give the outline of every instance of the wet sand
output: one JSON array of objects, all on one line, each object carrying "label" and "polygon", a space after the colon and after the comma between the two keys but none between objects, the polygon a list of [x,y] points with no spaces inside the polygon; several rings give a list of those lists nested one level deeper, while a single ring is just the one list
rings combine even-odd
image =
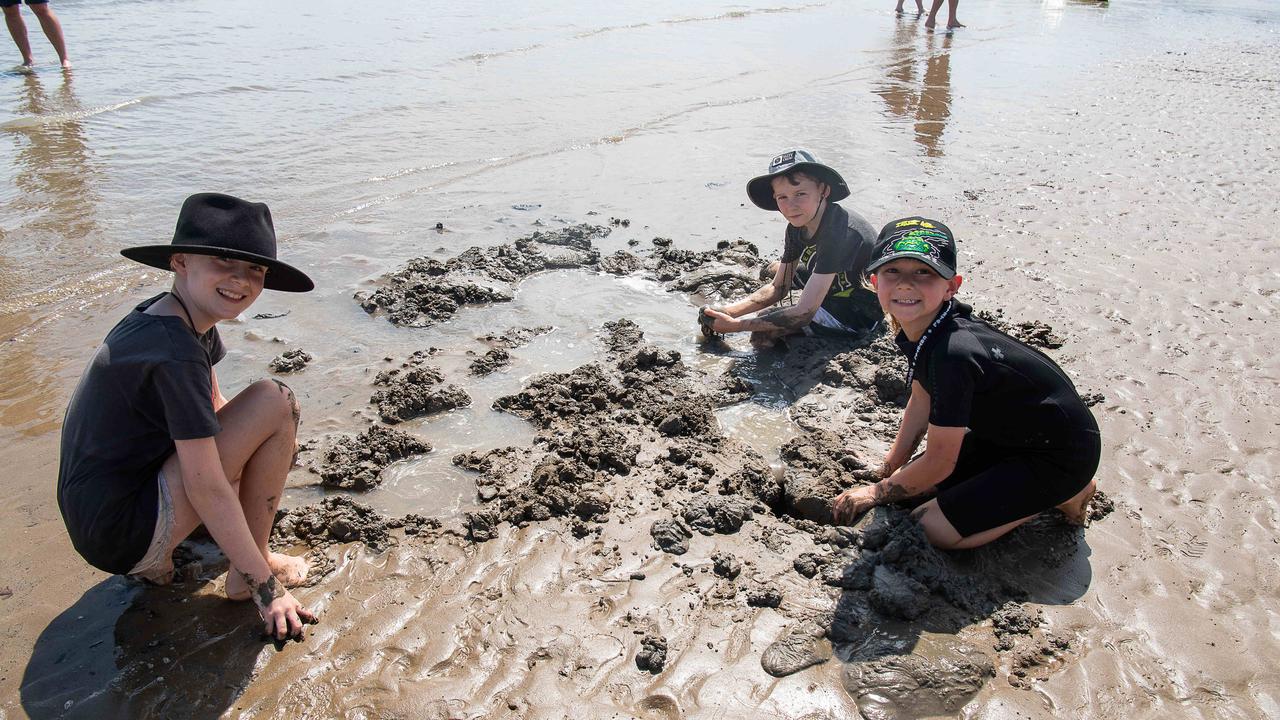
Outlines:
[{"label": "wet sand", "polygon": [[[788,354],[702,344],[690,319],[698,297],[668,288],[693,272],[664,280],[656,259],[663,247],[715,255],[716,239],[746,237],[770,258],[777,222],[737,208],[738,176],[694,232],[667,224],[665,199],[634,191],[667,176],[645,156],[687,146],[689,136],[639,137],[563,161],[564,193],[589,199],[577,208],[537,194],[526,168],[494,168],[483,184],[523,190],[458,220],[460,242],[425,254],[436,263],[583,222],[612,228],[592,241],[602,260],[626,251],[641,259],[632,275],[614,275],[597,260],[507,279],[472,271],[470,280],[513,297],[464,307],[432,328],[402,328],[360,304],[422,252],[360,253],[346,228],[332,230],[333,245],[352,249],[314,262],[317,275],[341,279],[319,298],[323,313],[271,298],[253,312],[291,314],[228,325],[228,387],[265,375],[272,358],[299,347],[315,357],[284,377],[304,400],[304,466],[290,476],[289,508],[314,506],[329,484],[377,487],[335,493],[361,504],[289,512],[280,523],[282,547],[322,553],[333,570],[297,596],[323,613],[307,640],[277,649],[258,638],[251,609],[220,600],[217,558],[189,564],[184,582],[159,590],[88,570],[67,544],[52,494],[59,415],[84,359],[124,307],[151,292],[157,276],[111,268],[93,281],[119,295],[7,314],[4,362],[4,465],[0,526],[11,539],[0,550],[0,715],[41,717],[160,716],[191,717],[919,717],[1266,717],[1280,715],[1276,639],[1276,378],[1277,248],[1266,221],[1276,215],[1274,121],[1277,115],[1275,23],[1258,22],[1267,32],[1105,60],[1031,104],[1010,96],[969,106],[940,61],[969,48],[963,33],[883,63],[884,93],[871,96],[902,135],[894,157],[947,158],[859,183],[854,206],[879,222],[902,209],[945,217],[961,238],[965,299],[1009,324],[1043,322],[1062,343],[1049,351],[1093,399],[1105,442],[1099,484],[1115,507],[1079,531],[1048,516],[980,553],[939,554],[923,546],[892,510],[878,511],[852,531],[832,531],[821,514],[834,486],[866,478],[896,426],[894,360],[880,347],[797,343]],[[387,418],[373,397],[418,350],[427,387],[456,385],[472,402],[455,410],[409,400],[427,416],[402,417],[368,454],[326,451]],[[470,364],[499,346],[510,358],[488,375],[472,374]],[[718,122],[747,128],[748,110],[725,109]],[[547,324],[554,330],[512,342],[495,337]],[[733,376],[755,385],[746,401]],[[1066,3],[1063,14],[1101,10]]]}]

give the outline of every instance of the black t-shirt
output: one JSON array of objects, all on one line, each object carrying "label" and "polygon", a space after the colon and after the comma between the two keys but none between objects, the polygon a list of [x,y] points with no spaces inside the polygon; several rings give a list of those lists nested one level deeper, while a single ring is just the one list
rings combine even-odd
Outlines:
[{"label": "black t-shirt", "polygon": [[140,304],[111,330],[85,370],[68,406],[63,426],[57,500],[73,544],[79,553],[95,567],[111,573],[125,574],[142,559],[154,534],[158,505],[157,472],[175,448],[174,441],[215,436],[221,429],[212,405],[211,367],[226,354],[215,326],[199,338],[179,317],[150,315],[143,312],[164,294],[158,295]]},{"label": "black t-shirt", "polygon": [[793,275],[793,286],[802,291],[813,274],[834,274],[833,282],[820,306],[849,328],[857,330],[867,329],[884,317],[874,293],[864,287],[865,271],[878,233],[865,218],[832,202],[814,238],[806,239],[801,228],[788,225],[781,263],[798,262]]},{"label": "black t-shirt", "polygon": [[[1001,446],[1038,451],[1070,451],[1088,444],[1088,434],[1096,441],[1098,426],[1067,375],[1046,355],[971,317],[971,307],[957,302],[955,312],[925,339],[926,347],[921,351],[914,373],[930,397],[930,424],[942,427],[966,427],[977,437]],[[896,342],[909,359],[915,354],[916,345],[899,332]]]}]

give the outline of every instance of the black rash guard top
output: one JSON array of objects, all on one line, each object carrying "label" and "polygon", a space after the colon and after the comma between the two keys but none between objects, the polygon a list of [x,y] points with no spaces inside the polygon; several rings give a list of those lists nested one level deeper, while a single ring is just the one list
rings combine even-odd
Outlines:
[{"label": "black rash guard top", "polygon": [[[942,427],[966,427],[977,437],[999,446],[1032,451],[1071,452],[1097,445],[1098,425],[1066,374],[1048,356],[972,317],[972,308],[957,302],[953,314],[929,335],[916,363],[915,375],[930,397],[930,424]],[[895,340],[908,358],[914,357],[917,346],[900,333]]]}]

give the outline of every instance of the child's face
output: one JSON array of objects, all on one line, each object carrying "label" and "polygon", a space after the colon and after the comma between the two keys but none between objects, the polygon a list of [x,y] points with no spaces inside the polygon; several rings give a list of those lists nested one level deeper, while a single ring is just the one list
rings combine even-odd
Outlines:
[{"label": "child's face", "polygon": [[781,176],[774,178],[771,183],[774,194],[780,212],[794,227],[802,227],[815,218],[822,198],[822,187],[814,180],[803,175],[795,177],[799,184],[792,184],[791,179]]},{"label": "child's face", "polygon": [[929,266],[918,260],[903,258],[888,263],[878,268],[872,278],[879,302],[885,313],[893,316],[904,328],[911,329],[922,323],[927,326],[932,320],[943,303],[954,296],[962,280],[958,274],[949,280],[943,278]]},{"label": "child's face", "polygon": [[266,273],[265,266],[235,259],[195,254],[183,254],[179,263],[175,263],[175,271],[180,265],[184,270],[179,272],[185,279],[185,284],[193,302],[199,306],[201,312],[216,322],[236,317],[250,306],[262,292]]}]

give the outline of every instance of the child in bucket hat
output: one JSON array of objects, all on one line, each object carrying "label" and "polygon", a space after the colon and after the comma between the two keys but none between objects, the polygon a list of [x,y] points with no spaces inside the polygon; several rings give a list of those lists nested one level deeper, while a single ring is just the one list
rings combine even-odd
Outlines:
[{"label": "child in bucket hat", "polygon": [[[879,482],[846,490],[833,503],[836,522],[852,522],[870,507],[913,497],[935,495],[913,511],[931,542],[942,548],[973,548],[995,539],[1042,512],[1056,507],[1079,523],[1095,490],[1094,476],[1101,456],[1098,425],[1066,374],[1047,356],[973,317],[972,308],[954,299],[963,279],[957,272],[956,242],[950,229],[940,221],[913,215],[890,223],[881,230],[869,269],[879,303],[897,331],[896,342],[908,360],[907,383],[911,392],[897,436],[883,464]],[[927,438],[925,453],[912,458],[921,438]]]},{"label": "child in bucket hat", "polygon": [[269,379],[252,384],[229,401],[222,395],[213,366],[226,355],[215,324],[245,312],[265,289],[304,293],[314,287],[308,275],[276,258],[276,237],[268,206],[215,192],[189,196],[181,208],[172,243],[122,249],[123,256],[173,272],[172,289],[143,301],[111,330],[89,363],[70,401],[64,421],[57,494],[66,527],[77,551],[98,569],[163,584],[173,579],[173,548],[202,523],[231,562],[225,587],[229,598],[254,601],[269,633],[279,639],[302,636],[303,623],[316,620],[285,588],[303,583],[308,570],[306,560],[268,551],[268,538],[288,470],[293,463],[299,409],[294,395],[286,385]]},{"label": "child in bucket hat", "polygon": [[[795,148],[772,157],[765,173],[747,182],[747,195],[758,208],[779,212],[787,221],[782,258],[771,266],[772,280],[750,296],[721,307],[703,307],[698,314],[704,333],[751,332],[753,343],[770,343],[786,335],[813,332],[857,333],[871,330],[882,317],[873,294],[865,287],[864,276],[875,236],[874,228],[861,216],[836,204],[850,195],[848,186],[837,171],[822,163],[806,150]],[[795,305],[777,307],[793,288],[802,291]]]}]

